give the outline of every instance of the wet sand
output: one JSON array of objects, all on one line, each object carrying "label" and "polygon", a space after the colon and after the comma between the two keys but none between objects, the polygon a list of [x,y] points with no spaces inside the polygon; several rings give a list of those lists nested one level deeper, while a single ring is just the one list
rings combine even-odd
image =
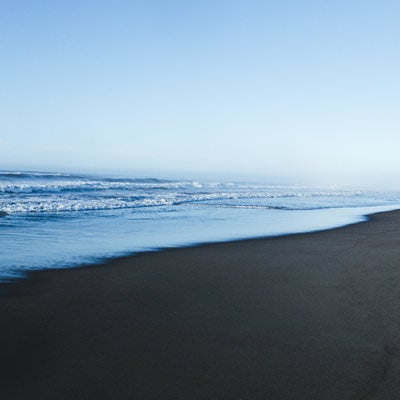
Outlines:
[{"label": "wet sand", "polygon": [[31,273],[30,279],[0,286],[0,396],[4,400],[25,399],[172,399],[238,399],[254,400],[287,399],[299,400],[398,399],[400,391],[400,210],[373,215],[368,222],[323,232],[213,244],[141,254],[112,260],[103,265],[72,269]]}]

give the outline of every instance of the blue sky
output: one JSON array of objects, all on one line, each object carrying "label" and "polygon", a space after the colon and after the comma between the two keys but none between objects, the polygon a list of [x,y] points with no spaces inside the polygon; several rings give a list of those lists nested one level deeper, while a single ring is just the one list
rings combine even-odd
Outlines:
[{"label": "blue sky", "polygon": [[0,168],[148,171],[157,174],[240,174],[334,183],[387,181],[395,183],[400,175],[399,95],[400,91],[400,3],[396,1],[235,1],[36,1],[0,1]]}]

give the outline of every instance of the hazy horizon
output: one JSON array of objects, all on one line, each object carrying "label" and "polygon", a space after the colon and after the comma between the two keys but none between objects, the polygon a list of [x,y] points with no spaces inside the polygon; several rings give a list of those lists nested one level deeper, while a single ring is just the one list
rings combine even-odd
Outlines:
[{"label": "hazy horizon", "polygon": [[245,177],[280,182],[320,184],[364,184],[397,187],[400,173],[397,150],[400,146],[398,104],[400,55],[399,32],[400,4],[392,1],[339,1],[324,3],[313,1],[291,1],[280,3],[260,1],[146,2],[117,1],[112,3],[89,0],[33,4],[29,1],[3,2],[0,6],[1,32],[0,169],[132,173],[145,173],[154,175]]}]

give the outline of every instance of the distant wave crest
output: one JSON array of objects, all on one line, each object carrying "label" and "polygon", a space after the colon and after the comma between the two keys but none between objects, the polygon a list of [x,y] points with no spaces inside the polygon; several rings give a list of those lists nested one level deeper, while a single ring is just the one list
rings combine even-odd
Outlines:
[{"label": "distant wave crest", "polygon": [[327,208],[349,206],[360,203],[359,198],[366,198],[366,193],[359,191],[345,190],[333,187],[327,188],[314,188],[294,186],[276,186],[257,184],[222,182],[201,182],[194,180],[183,180],[161,179],[152,177],[142,178],[104,177],[59,173],[11,171],[1,171],[0,176],[0,209],[4,213],[49,213],[71,211],[107,210],[127,208],[164,207],[189,205],[240,208],[251,208],[285,210]]}]

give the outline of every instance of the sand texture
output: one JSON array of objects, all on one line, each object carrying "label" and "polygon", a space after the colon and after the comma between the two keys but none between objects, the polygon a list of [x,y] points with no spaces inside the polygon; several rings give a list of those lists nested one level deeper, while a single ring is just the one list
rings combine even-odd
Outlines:
[{"label": "sand texture", "polygon": [[400,211],[374,215],[368,222],[328,231],[266,239],[248,240],[147,253],[111,260],[106,265],[32,273],[30,279],[12,284],[2,284],[0,288],[0,398],[5,400],[30,399],[53,400],[71,399],[206,400],[273,400],[278,399],[303,400],[364,400],[400,398]]}]

